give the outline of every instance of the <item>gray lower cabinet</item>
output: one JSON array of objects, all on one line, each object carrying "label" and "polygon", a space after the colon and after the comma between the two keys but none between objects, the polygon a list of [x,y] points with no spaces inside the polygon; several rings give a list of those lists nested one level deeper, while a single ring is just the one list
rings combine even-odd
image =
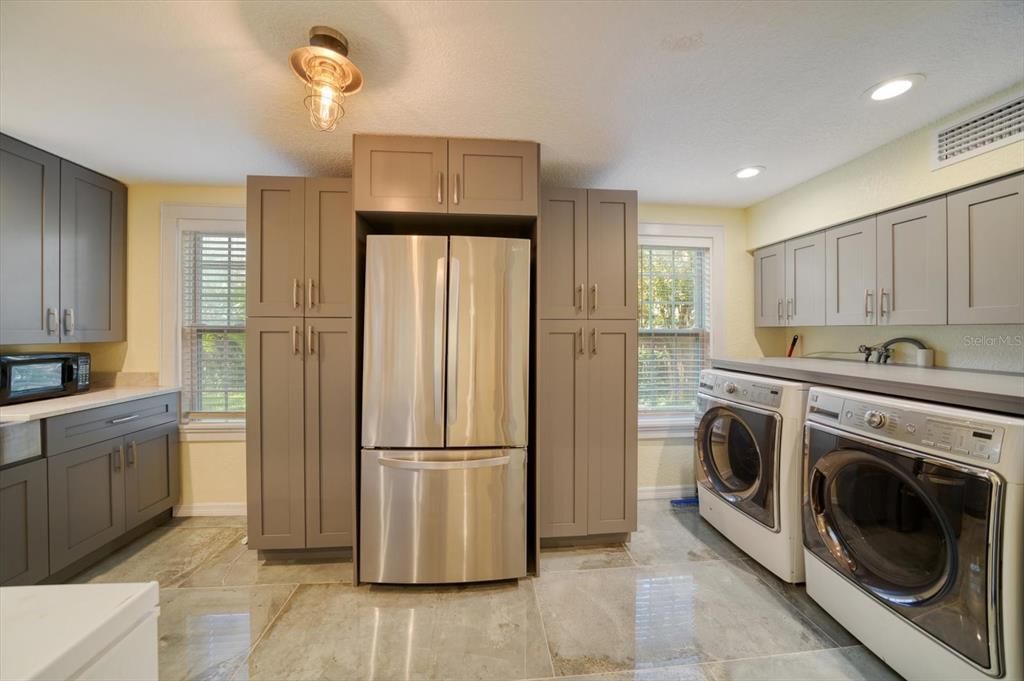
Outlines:
[{"label": "gray lower cabinet", "polygon": [[783,307],[787,326],[812,326],[825,324],[825,292],[823,284],[825,277],[825,236],[822,231],[799,238],[785,241],[785,299]]},{"label": "gray lower cabinet", "polygon": [[147,429],[124,437],[125,461],[125,506],[126,530],[130,530],[160,513],[171,508],[180,496],[179,431],[177,422],[165,425]]},{"label": "gray lower cabinet", "polygon": [[47,491],[47,463],[44,458],[0,471],[0,586],[29,585],[37,583],[49,575],[49,565]]},{"label": "gray lower cabinet", "polygon": [[0,135],[0,344],[55,343],[59,339],[57,323],[60,304],[60,159],[41,150],[4,135]]},{"label": "gray lower cabinet", "polygon": [[755,309],[755,326],[771,327],[784,325],[784,298],[786,291],[786,255],[785,244],[781,243],[759,249],[754,253]]},{"label": "gray lower cabinet", "polygon": [[945,324],[947,319],[947,228],[946,197],[932,200],[877,215],[877,324],[911,325]]},{"label": "gray lower cabinet", "polygon": [[971,324],[1024,323],[1024,237],[1024,175],[1019,174],[948,195],[949,269],[949,303],[948,320],[950,324]]},{"label": "gray lower cabinet", "polygon": [[637,476],[637,329],[635,320],[606,320],[584,322],[543,320],[539,323],[537,381],[537,442],[540,536],[546,538],[626,533],[636,530]]},{"label": "gray lower cabinet", "polygon": [[826,265],[825,269],[826,325],[874,325],[876,321],[877,303],[875,295],[877,256],[876,251],[876,217],[868,218],[825,230]]}]

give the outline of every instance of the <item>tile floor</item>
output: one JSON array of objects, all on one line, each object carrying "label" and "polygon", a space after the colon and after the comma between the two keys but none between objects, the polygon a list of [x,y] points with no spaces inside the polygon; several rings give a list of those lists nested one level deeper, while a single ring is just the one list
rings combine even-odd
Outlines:
[{"label": "tile floor", "polygon": [[793,679],[899,679],[808,598],[802,588],[786,585],[748,559],[692,510],[673,510],[666,500],[640,502],[639,530],[627,546],[544,550],[541,578],[465,587],[352,587],[350,562],[304,562],[262,563],[240,543],[245,534],[244,518],[178,518],[115,554],[75,579],[82,582],[159,580],[161,586],[160,671],[162,679],[454,679],[582,678],[605,681]]}]

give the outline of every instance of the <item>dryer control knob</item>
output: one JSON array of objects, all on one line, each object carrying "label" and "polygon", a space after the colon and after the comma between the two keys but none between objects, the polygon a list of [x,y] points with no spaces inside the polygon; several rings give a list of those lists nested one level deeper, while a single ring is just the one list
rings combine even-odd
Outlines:
[{"label": "dryer control knob", "polygon": [[886,416],[883,412],[873,411],[866,411],[864,419],[866,424],[873,428],[878,429],[882,428],[886,423]]},{"label": "dryer control knob", "polygon": [[735,393],[738,387],[735,383],[727,382],[724,387],[726,392],[730,394]]}]

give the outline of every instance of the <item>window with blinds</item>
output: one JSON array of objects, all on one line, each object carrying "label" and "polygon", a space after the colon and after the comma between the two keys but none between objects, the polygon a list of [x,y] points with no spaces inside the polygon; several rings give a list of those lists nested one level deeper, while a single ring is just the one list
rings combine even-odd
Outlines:
[{"label": "window with blinds", "polygon": [[182,236],[182,411],[193,418],[207,416],[241,416],[245,409],[245,297],[246,241],[244,234],[183,231]]},{"label": "window with blinds", "polygon": [[697,387],[700,371],[707,366],[710,355],[711,316],[710,311],[711,271],[710,247],[641,244],[639,248],[639,407],[641,419],[684,420],[695,412]]}]

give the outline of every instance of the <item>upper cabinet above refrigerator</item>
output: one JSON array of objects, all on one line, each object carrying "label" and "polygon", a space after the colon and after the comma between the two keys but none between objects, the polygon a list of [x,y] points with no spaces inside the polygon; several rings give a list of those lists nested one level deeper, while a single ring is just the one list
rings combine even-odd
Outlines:
[{"label": "upper cabinet above refrigerator", "polygon": [[460,214],[487,216],[537,216],[538,201],[539,147],[535,142],[402,136],[354,135],[353,141],[355,211],[386,213]]}]

